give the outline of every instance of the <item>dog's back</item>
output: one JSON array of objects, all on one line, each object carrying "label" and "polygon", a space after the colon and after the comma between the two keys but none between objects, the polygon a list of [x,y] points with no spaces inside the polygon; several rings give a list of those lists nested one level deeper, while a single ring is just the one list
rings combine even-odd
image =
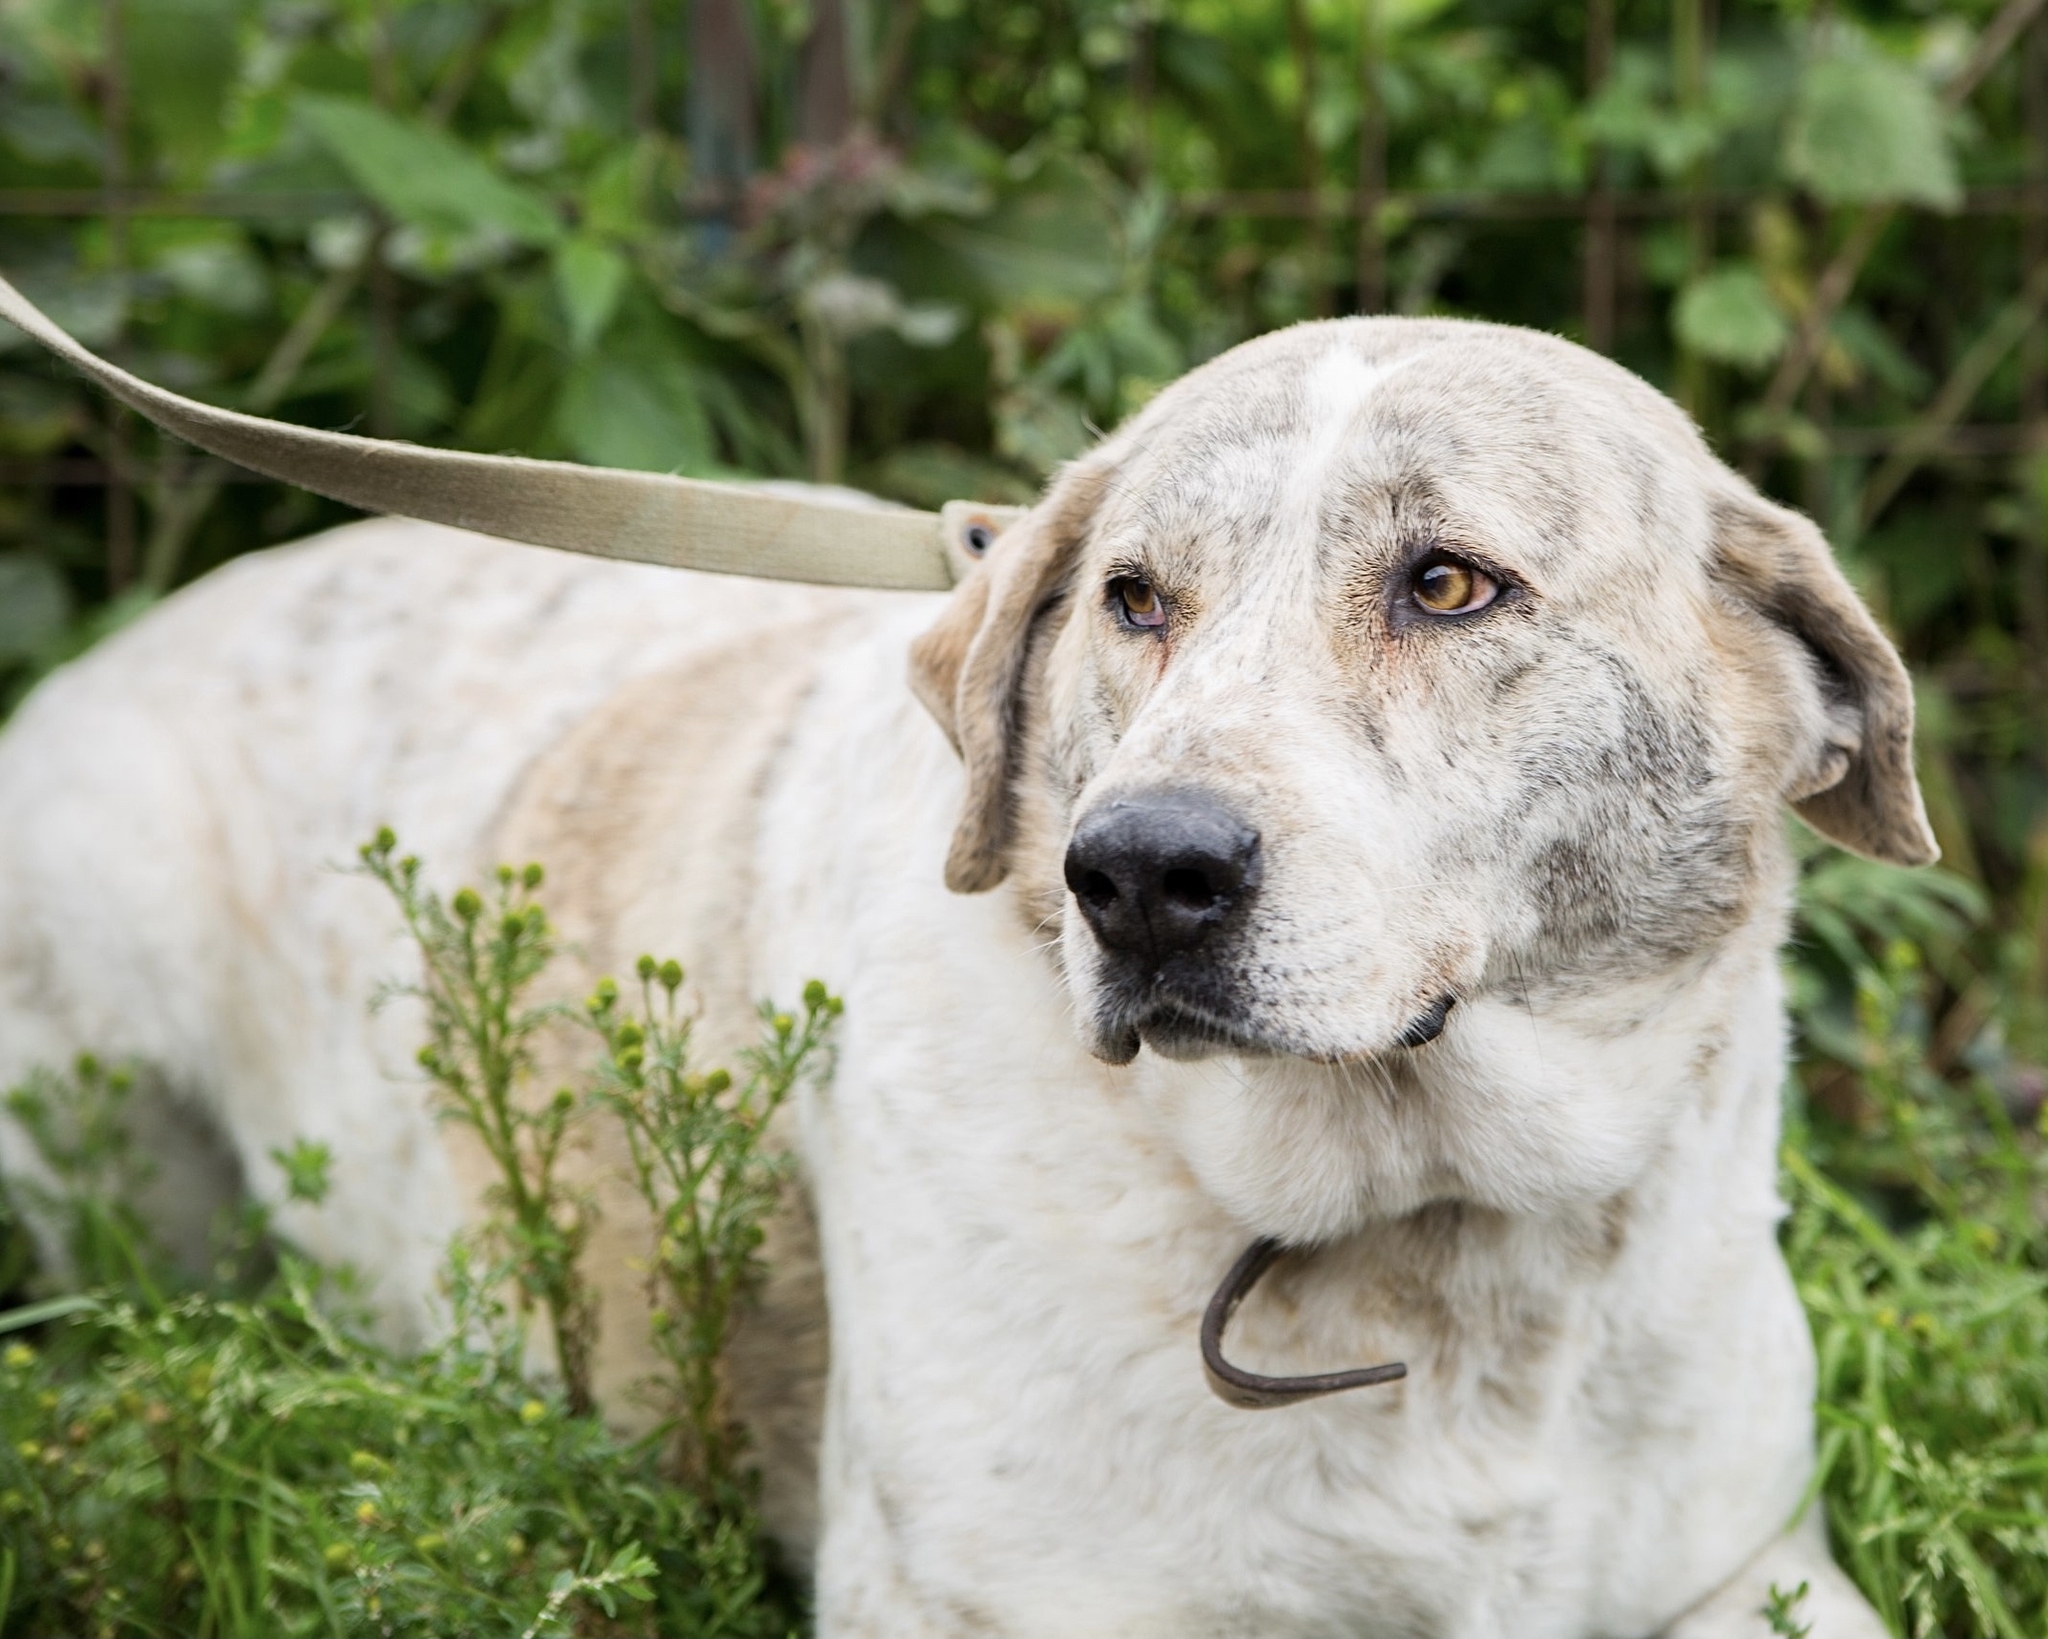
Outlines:
[{"label": "dog's back", "polygon": [[[326,1210],[287,1218],[287,1229],[319,1255],[358,1264],[397,1299],[394,1333],[413,1331],[463,1200],[411,1066],[418,1021],[403,1006],[369,1018],[374,992],[417,968],[388,902],[345,868],[378,825],[391,825],[445,887],[489,869],[535,762],[631,685],[815,612],[832,594],[569,557],[405,521],[380,519],[236,563],[181,593],[37,689],[0,740],[0,1084],[89,1051],[148,1067],[142,1110],[160,1224],[188,1257],[203,1248],[207,1223],[239,1181],[274,1196],[268,1150],[301,1137],[327,1141],[341,1161]],[[0,1165],[30,1165],[18,1131],[0,1131]]]}]

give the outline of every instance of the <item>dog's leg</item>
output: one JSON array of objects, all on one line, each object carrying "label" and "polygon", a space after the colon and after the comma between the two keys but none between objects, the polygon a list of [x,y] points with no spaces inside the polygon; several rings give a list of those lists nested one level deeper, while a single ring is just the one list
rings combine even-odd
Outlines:
[{"label": "dog's leg", "polygon": [[1763,1612],[1774,1588],[1789,1596],[1803,1584],[1807,1592],[1790,1610],[1794,1631],[1804,1630],[1811,1639],[1889,1639],[1884,1625],[1856,1587],[1834,1563],[1828,1549],[1821,1508],[1816,1503],[1792,1529],[1772,1542],[1723,1586],[1669,1627],[1661,1639],[1765,1639],[1772,1631]]},{"label": "dog's leg", "polygon": [[891,1501],[865,1484],[828,1485],[824,1509],[828,1525],[816,1564],[817,1639],[977,1639],[1000,1632],[987,1613],[962,1605],[945,1606],[912,1580]]}]

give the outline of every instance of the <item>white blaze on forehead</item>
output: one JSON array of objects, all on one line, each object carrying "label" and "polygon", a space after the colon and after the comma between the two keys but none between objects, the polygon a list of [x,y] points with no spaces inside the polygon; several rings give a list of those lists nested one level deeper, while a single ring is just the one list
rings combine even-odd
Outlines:
[{"label": "white blaze on forehead", "polygon": [[1313,550],[1317,540],[1323,502],[1335,464],[1357,446],[1357,423],[1364,408],[1392,379],[1415,363],[1427,349],[1416,349],[1380,363],[1367,359],[1347,340],[1330,348],[1312,364],[1304,383],[1305,408],[1309,431],[1307,442],[1288,479],[1283,531],[1294,536],[1306,550]]},{"label": "white blaze on forehead", "polygon": [[1331,460],[1349,443],[1352,427],[1360,411],[1393,377],[1407,369],[1423,354],[1419,349],[1379,363],[1365,359],[1353,346],[1341,344],[1324,353],[1310,369],[1305,385],[1311,440],[1304,462],[1321,478]]}]

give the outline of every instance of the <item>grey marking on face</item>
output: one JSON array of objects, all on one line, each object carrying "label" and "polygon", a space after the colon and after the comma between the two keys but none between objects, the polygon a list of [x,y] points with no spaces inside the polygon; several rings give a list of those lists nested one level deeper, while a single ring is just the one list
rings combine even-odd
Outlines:
[{"label": "grey marking on face", "polygon": [[1533,857],[1530,891],[1541,918],[1546,957],[1562,966],[1606,972],[1645,962],[1662,964],[1688,954],[1733,926],[1745,913],[1750,875],[1748,824],[1728,791],[1703,710],[1655,696],[1631,660],[1587,630],[1574,634],[1573,648],[1587,660],[1588,708],[1556,733],[1529,743],[1518,758],[1534,815],[1555,814],[1562,823]]}]

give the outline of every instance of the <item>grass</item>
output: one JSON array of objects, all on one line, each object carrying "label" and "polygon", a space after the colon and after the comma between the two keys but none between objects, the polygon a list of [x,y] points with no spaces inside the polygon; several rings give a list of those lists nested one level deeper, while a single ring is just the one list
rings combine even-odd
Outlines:
[{"label": "grass", "polygon": [[[411,1357],[368,1343],[344,1271],[321,1270],[276,1242],[262,1214],[247,1209],[224,1229],[212,1282],[179,1281],[125,1206],[144,1170],[122,1132],[131,1072],[91,1060],[34,1078],[9,1101],[50,1165],[51,1182],[18,1190],[12,1208],[60,1225],[76,1279],[0,1317],[0,1634],[630,1634],[780,1636],[802,1631],[805,1615],[759,1537],[743,1433],[726,1408],[719,1363],[733,1321],[760,1280],[761,1223],[785,1180],[760,1137],[799,1077],[822,1069],[838,1001],[813,984],[799,1012],[764,1009],[760,1045],[732,1072],[693,1070],[681,969],[643,957],[634,984],[601,983],[581,1011],[533,1006],[529,996],[554,947],[534,866],[439,902],[386,834],[364,856],[419,942],[430,1039],[421,1061],[442,1116],[474,1127],[501,1171],[489,1222],[450,1251],[448,1337]],[[1820,1467],[1810,1505],[1826,1507],[1839,1558],[1899,1634],[2038,1636],[2048,1628],[2048,1146],[1995,990],[1967,1041],[1945,1041],[1931,999],[1955,993],[1981,904],[1956,878],[1898,873],[1818,851],[1807,862],[1791,977],[1802,1073],[1788,1088],[1785,1244],[1814,1329],[1820,1362]],[[562,1185],[556,1163],[585,1122],[621,1122],[651,1227],[647,1273],[667,1421],[636,1442],[609,1435],[574,1382],[591,1320],[576,1266],[589,1206]],[[593,1063],[581,1086],[534,1097],[531,1045],[550,1030],[589,1031]],[[288,1194],[318,1200],[331,1162],[317,1144],[277,1151]],[[1763,1624],[1778,1635],[1805,1632],[1798,1588],[1774,1590]],[[0,1276],[22,1248],[0,1236]]]},{"label": "grass", "polygon": [[1880,963],[1858,973],[1862,1085],[1872,1112],[1861,1127],[1817,1114],[1794,1126],[1782,1156],[1790,1202],[1786,1245],[1814,1331],[1820,1364],[1820,1473],[1839,1558],[1898,1633],[2027,1639],[2048,1632],[2048,1231],[2042,1226],[2048,1186],[2039,1121],[2023,1126],[1985,1073],[1950,1081],[1933,1075],[1916,1000],[1925,985],[1919,950],[1895,940]]},{"label": "grass", "polygon": [[[419,949],[428,1038],[419,1058],[437,1114],[474,1130],[498,1168],[484,1223],[449,1249],[447,1336],[419,1354],[399,1355],[370,1342],[346,1270],[323,1270],[278,1241],[264,1211],[247,1205],[222,1227],[210,1280],[180,1279],[126,1203],[148,1174],[123,1121],[137,1072],[83,1057],[67,1075],[41,1071],[8,1099],[48,1174],[5,1200],[0,1245],[20,1268],[28,1214],[55,1231],[67,1254],[71,1290],[0,1316],[0,1635],[635,1634],[780,1639],[805,1625],[793,1583],[777,1574],[757,1522],[744,1435],[726,1412],[719,1363],[733,1321],[762,1276],[758,1247],[785,1175],[761,1142],[768,1117],[802,1076],[820,1069],[839,1002],[815,982],[795,1015],[764,1007],[762,1039],[740,1074],[692,1070],[680,967],[643,957],[640,1013],[606,980],[585,1014],[531,1000],[554,947],[536,866],[499,870],[493,887],[437,898],[387,830],[363,849],[363,870],[387,889]],[[671,1414],[639,1440],[615,1438],[591,1411],[587,1376],[596,1320],[578,1265],[592,1210],[558,1165],[585,1123],[623,1120],[647,1208],[654,1341],[673,1376],[650,1387]],[[585,1031],[593,1062],[582,1086],[533,1097],[534,1046],[549,1030]],[[272,1154],[290,1196],[319,1201],[332,1163],[324,1147],[302,1141]]]}]

